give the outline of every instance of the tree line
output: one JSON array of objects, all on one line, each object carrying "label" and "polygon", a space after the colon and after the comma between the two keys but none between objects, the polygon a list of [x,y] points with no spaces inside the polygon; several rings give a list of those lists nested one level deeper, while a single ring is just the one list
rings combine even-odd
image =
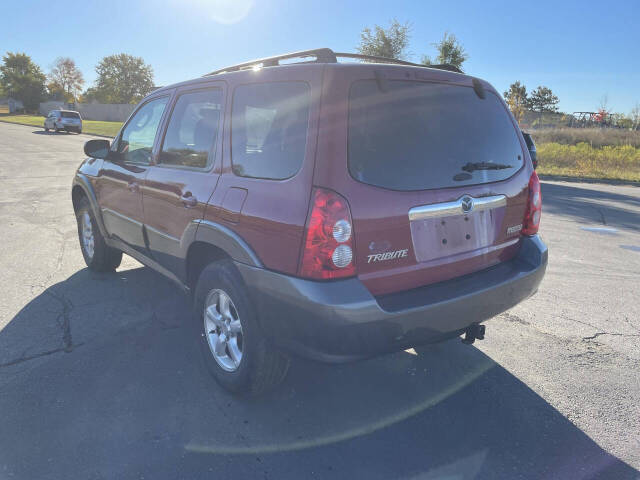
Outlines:
[{"label": "tree line", "polygon": [[[26,54],[7,52],[3,58],[0,67],[0,97],[8,96],[21,100],[27,110],[37,110],[39,102],[47,99],[60,100],[67,102],[131,103],[135,104],[154,89],[153,69],[142,58],[122,53],[104,57],[95,67],[97,78],[94,85],[82,91],[85,83],[82,73],[70,57],[58,57],[47,74]],[[386,28],[378,25],[364,28],[360,34],[360,41],[356,48],[359,54],[405,60],[410,57],[409,48],[412,26],[409,22],[402,23],[393,18]],[[541,115],[545,113],[557,113],[559,100],[549,87],[539,86],[529,93],[526,86],[516,80],[503,95],[505,100],[517,121],[521,123],[526,111],[537,112]],[[447,64],[462,70],[469,56],[462,44],[453,33],[445,32],[440,40],[429,45],[435,49],[436,56],[432,59],[427,53],[421,56],[422,65]],[[606,108],[606,98],[598,110],[598,118],[609,121],[626,128],[640,128],[640,103],[636,105],[629,116],[611,112]]]},{"label": "tree line", "polygon": [[83,92],[82,89],[85,84],[84,77],[72,58],[64,57],[57,58],[47,74],[25,53],[17,52],[7,52],[3,57],[0,66],[0,97],[6,96],[21,100],[26,110],[34,111],[38,109],[39,103],[45,100],[58,100],[68,102],[90,102],[135,104],[154,89],[153,69],[142,58],[122,53],[104,57],[95,68],[97,78],[94,84]]},{"label": "tree line", "polygon": [[[357,47],[358,52],[362,54],[405,60],[410,56],[408,50],[412,27],[409,22],[401,23],[394,18],[386,28],[375,24],[373,28],[365,27],[360,34],[360,43]],[[510,85],[508,90],[503,93],[504,99],[516,119],[520,123],[528,111],[538,113],[540,118],[547,113],[560,113],[558,107],[559,99],[549,87],[542,85],[530,92],[519,80]],[[423,55],[421,63],[425,65],[438,64],[448,64],[463,70],[463,64],[470,56],[454,34],[446,32],[440,41],[431,43],[438,55],[432,60],[428,55]],[[600,105],[594,119],[595,123],[613,125],[625,128],[640,129],[640,103],[636,103],[629,115],[611,112],[607,107],[605,98]],[[569,119],[570,115],[562,114]]]},{"label": "tree line", "polygon": [[506,102],[517,121],[520,123],[526,110],[542,113],[557,113],[559,100],[557,96],[553,94],[552,90],[545,86],[539,86],[528,95],[526,86],[516,80],[503,95]]},{"label": "tree line", "polygon": [[[387,28],[377,25],[372,28],[365,26],[360,35],[360,43],[356,48],[360,54],[403,60],[407,60],[409,55],[408,48],[410,40],[412,27],[409,22],[400,23],[397,19],[393,19]],[[422,65],[443,64],[449,64],[463,71],[463,63],[470,57],[454,34],[445,31],[441,41],[430,43],[438,53],[433,61],[429,55],[423,55],[421,61]]]},{"label": "tree line", "polygon": [[[0,97],[8,96],[20,100],[27,110],[34,111],[38,109],[39,103],[45,100],[59,100],[69,103],[78,102],[82,103],[96,101],[102,103],[136,103],[154,89],[153,69],[142,58],[122,53],[104,57],[95,67],[97,78],[93,85],[83,90],[85,83],[84,76],[72,58],[66,57],[57,58],[46,75],[27,53],[15,52],[8,52],[3,56],[0,68]],[[400,59],[406,59],[409,55],[408,48],[412,26],[408,23],[401,23],[394,19],[387,29],[377,26],[363,29],[360,36],[361,41],[357,48],[361,54]],[[422,64],[449,64],[461,69],[468,55],[454,34],[446,32],[441,40],[432,44],[437,53],[433,60],[427,55],[423,55]]]}]

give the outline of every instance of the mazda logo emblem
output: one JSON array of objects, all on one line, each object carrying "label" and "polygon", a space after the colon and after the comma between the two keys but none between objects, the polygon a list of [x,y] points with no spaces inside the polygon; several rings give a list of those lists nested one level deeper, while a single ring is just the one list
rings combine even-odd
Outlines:
[{"label": "mazda logo emblem", "polygon": [[462,209],[463,213],[468,213],[472,211],[473,209],[473,199],[469,196],[464,196],[461,201]]}]

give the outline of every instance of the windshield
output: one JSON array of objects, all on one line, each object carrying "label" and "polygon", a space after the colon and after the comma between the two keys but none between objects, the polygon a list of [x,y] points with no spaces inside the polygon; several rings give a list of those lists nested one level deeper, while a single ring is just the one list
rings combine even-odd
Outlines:
[{"label": "windshield", "polygon": [[74,112],[61,112],[61,116],[64,118],[80,118],[80,116],[78,113]]},{"label": "windshield", "polygon": [[522,167],[523,154],[516,130],[500,100],[493,93],[487,92],[484,99],[480,98],[472,88],[414,81],[389,81],[385,86],[386,93],[382,91],[375,80],[361,80],[352,85],[349,98],[348,164],[351,175],[356,179],[365,183],[396,190],[420,190],[477,184],[505,180]]}]

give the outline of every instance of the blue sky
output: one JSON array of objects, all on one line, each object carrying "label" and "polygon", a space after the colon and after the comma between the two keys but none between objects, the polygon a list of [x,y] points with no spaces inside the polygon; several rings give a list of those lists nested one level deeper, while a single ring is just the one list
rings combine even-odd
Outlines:
[{"label": "blue sky", "polygon": [[25,51],[47,72],[57,56],[70,56],[76,61],[89,84],[95,80],[95,65],[105,55],[123,52],[142,57],[154,67],[156,85],[163,85],[198,76],[217,68],[251,59],[285,52],[325,46],[341,51],[355,51],[363,26],[386,25],[392,17],[412,23],[411,60],[418,61],[423,54],[435,54],[431,43],[440,39],[446,30],[456,34],[471,56],[464,66],[468,73],[488,80],[502,93],[512,81],[519,80],[531,90],[539,85],[549,86],[559,97],[562,111],[595,110],[605,94],[612,110],[628,113],[636,102],[640,102],[640,51],[637,22],[640,17],[640,1],[495,1],[388,1],[334,0],[314,1],[296,0],[129,0],[60,2],[33,0],[9,0],[3,3],[3,25],[0,31],[0,51]]}]

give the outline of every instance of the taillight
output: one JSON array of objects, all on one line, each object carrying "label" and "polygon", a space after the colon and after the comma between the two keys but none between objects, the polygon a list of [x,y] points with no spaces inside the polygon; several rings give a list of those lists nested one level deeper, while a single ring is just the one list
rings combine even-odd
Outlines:
[{"label": "taillight", "polygon": [[300,270],[301,276],[316,279],[330,279],[341,278],[355,275],[352,222],[349,207],[345,199],[336,193],[328,190],[318,188],[313,190],[311,211],[307,223],[306,235]]},{"label": "taillight", "polygon": [[533,235],[538,232],[541,214],[541,209],[542,205],[541,200],[541,192],[539,179],[537,174],[534,170],[529,182],[529,194],[527,206],[523,223],[522,234],[529,235]]}]

